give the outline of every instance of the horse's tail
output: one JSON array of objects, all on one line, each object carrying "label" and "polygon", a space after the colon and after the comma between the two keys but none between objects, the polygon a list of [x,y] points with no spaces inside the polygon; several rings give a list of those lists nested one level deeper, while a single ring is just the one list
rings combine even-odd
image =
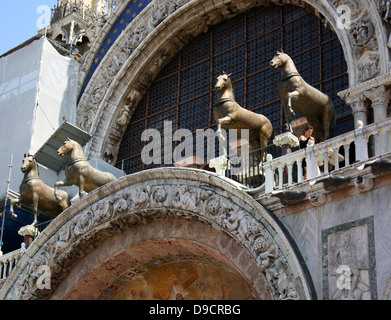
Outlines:
[{"label": "horse's tail", "polygon": [[[327,138],[334,136],[336,124],[336,115],[335,108],[333,102],[331,98],[329,98],[329,100],[326,106],[326,110],[330,113],[328,117],[330,122],[329,127],[329,133]],[[326,132],[325,133],[326,135]]]},{"label": "horse's tail", "polygon": [[271,143],[272,145],[274,138],[275,140],[276,134],[276,130],[273,126],[272,129],[272,133],[268,140],[270,145]]}]

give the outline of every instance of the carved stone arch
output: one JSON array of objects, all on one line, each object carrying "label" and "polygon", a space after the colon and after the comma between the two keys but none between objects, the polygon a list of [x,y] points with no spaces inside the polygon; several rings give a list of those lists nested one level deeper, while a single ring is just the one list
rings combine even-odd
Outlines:
[{"label": "carved stone arch", "polygon": [[[93,138],[86,148],[89,157],[100,157],[111,163],[115,162],[117,151],[124,132],[132,114],[138,103],[158,73],[173,56],[180,51],[183,46],[209,27],[259,5],[280,4],[290,4],[308,8],[330,25],[336,31],[344,51],[348,69],[350,86],[355,86],[357,79],[357,64],[352,54],[350,38],[347,30],[338,30],[337,25],[338,14],[334,5],[328,0],[293,0],[237,1],[229,3],[222,0],[185,1],[181,0],[167,2],[162,0],[158,0],[150,3],[128,26],[122,33],[108,52],[94,73],[81,98],[78,107],[77,124],[92,134]],[[91,66],[94,54],[100,48],[96,43],[86,61],[87,66]],[[104,28],[103,35],[107,35],[110,23]],[[85,66],[82,74],[88,73]],[[124,121],[118,121],[121,116]],[[125,3],[121,8],[126,9]],[[158,11],[156,6],[163,9]],[[99,39],[97,43],[103,43]],[[162,15],[157,16],[158,12]]]},{"label": "carved stone arch", "polygon": [[[200,255],[201,251],[206,258],[211,258],[233,269],[250,284],[256,293],[257,298],[272,299],[316,299],[313,284],[305,264],[296,246],[284,228],[276,218],[251,197],[240,190],[236,184],[214,174],[199,170],[169,168],[145,171],[124,177],[94,191],[70,207],[54,220],[36,239],[23,256],[0,290],[0,299],[50,299],[75,297],[75,288],[82,288],[82,278],[75,279],[71,274],[94,274],[104,262],[120,256],[126,248],[142,261],[135,248],[144,248],[142,252],[153,252],[143,261],[150,262],[147,258],[155,259],[159,256],[152,248],[157,246],[164,251],[173,243],[178,247],[188,248],[175,253]],[[42,266],[49,267],[51,276],[51,289],[39,289],[36,284],[40,275],[37,271]],[[104,274],[99,274],[102,279],[116,280]],[[100,292],[92,292],[90,297],[97,297]],[[161,224],[170,228],[159,228]],[[116,240],[127,238],[126,242]],[[83,271],[79,266],[87,266]],[[129,262],[129,267],[135,266]]]},{"label": "carved stone arch", "polygon": [[378,49],[380,57],[380,63],[379,65],[381,70],[380,74],[382,75],[388,73],[390,70],[390,52],[389,48],[387,44],[388,43],[387,32],[384,26],[384,22],[380,12],[379,11],[378,5],[377,1],[367,1],[369,7],[370,17],[374,24],[376,32],[376,36],[378,40]]}]

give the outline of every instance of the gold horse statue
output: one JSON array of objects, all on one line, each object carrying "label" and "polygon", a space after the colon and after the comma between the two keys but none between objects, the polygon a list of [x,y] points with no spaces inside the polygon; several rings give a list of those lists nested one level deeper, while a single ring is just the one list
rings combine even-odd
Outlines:
[{"label": "gold horse statue", "polygon": [[253,150],[257,150],[268,145],[269,138],[273,136],[274,130],[270,121],[264,116],[246,109],[240,106],[235,99],[231,80],[230,78],[231,74],[226,74],[224,71],[223,74],[217,77],[217,81],[215,86],[215,90],[218,94],[218,101],[214,108],[214,118],[218,125],[217,133],[221,135],[221,129],[229,130],[230,129],[238,129],[238,137],[240,137],[240,129],[249,129],[249,145]]},{"label": "gold horse statue", "polygon": [[54,218],[67,208],[69,207],[70,203],[68,194],[64,191],[60,190],[61,201],[59,203],[54,195],[54,189],[44,183],[40,178],[37,163],[33,155],[25,154],[21,168],[21,170],[24,174],[24,177],[20,186],[20,197],[11,201],[10,211],[12,216],[15,218],[18,216],[14,213],[14,205],[18,203],[33,204],[34,214],[34,220],[32,225],[35,226],[37,222],[38,213],[38,209],[49,212],[50,216]]},{"label": "gold horse statue", "polygon": [[314,128],[314,137],[317,142],[323,141],[327,139],[331,136],[331,132],[335,125],[335,112],[332,100],[325,94],[308,84],[300,75],[292,59],[285,53],[277,51],[270,63],[272,67],[276,69],[280,68],[281,72],[281,79],[279,85],[279,92],[289,129],[292,132],[291,122],[295,116],[296,113],[307,118],[308,123]]},{"label": "gold horse statue", "polygon": [[90,192],[112,181],[116,180],[116,177],[112,174],[108,172],[103,172],[94,168],[88,163],[82,147],[78,142],[77,142],[68,138],[63,143],[63,144],[57,151],[57,155],[62,157],[66,154],[70,153],[70,158],[65,168],[65,175],[66,179],[63,181],[58,181],[55,185],[55,194],[60,202],[61,197],[58,193],[58,187],[76,185],[79,189],[79,197],[81,198]]}]

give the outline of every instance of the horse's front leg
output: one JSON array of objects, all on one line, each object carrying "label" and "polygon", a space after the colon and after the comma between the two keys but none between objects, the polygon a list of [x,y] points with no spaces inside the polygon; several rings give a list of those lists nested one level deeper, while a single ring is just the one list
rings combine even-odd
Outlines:
[{"label": "horse's front leg", "polygon": [[220,141],[226,141],[226,135],[223,134],[222,127],[223,124],[227,124],[231,123],[232,119],[230,116],[227,116],[225,117],[217,120],[218,127],[217,125],[217,136],[218,136]]},{"label": "horse's front leg", "polygon": [[293,98],[295,100],[299,99],[301,95],[300,91],[296,90],[295,91],[289,92],[287,94],[287,105],[290,110],[290,111],[294,113],[293,109],[292,108],[292,102]]},{"label": "horse's front leg", "polygon": [[228,124],[232,122],[232,118],[229,116],[227,116],[218,120],[218,124],[222,125],[223,124]]},{"label": "horse's front leg", "polygon": [[80,174],[79,179],[79,197],[80,199],[86,195],[87,195],[87,192],[85,192],[84,187],[85,183],[85,179],[82,174]]},{"label": "horse's front leg", "polygon": [[285,117],[288,126],[288,130],[291,132],[293,132],[291,122],[293,119],[295,115],[295,114],[292,108],[290,107],[288,107],[288,101],[284,99],[282,99],[283,111],[284,109]]},{"label": "horse's front leg", "polygon": [[66,179],[64,181],[60,181],[56,182],[56,183],[54,187],[54,195],[58,203],[59,201],[59,203],[63,200],[62,198],[59,194],[58,191],[58,187],[66,186],[70,186],[73,184]]},{"label": "horse's front leg", "polygon": [[20,198],[14,199],[12,200],[10,206],[10,213],[12,217],[12,218],[16,219],[17,217],[17,216],[14,212],[14,205],[18,203],[21,203],[22,201],[22,197],[18,197]]},{"label": "horse's front leg", "polygon": [[34,226],[37,224],[38,220],[37,221],[38,213],[39,196],[38,194],[34,194],[32,199],[33,205],[34,216],[34,220],[32,226],[36,227]]}]

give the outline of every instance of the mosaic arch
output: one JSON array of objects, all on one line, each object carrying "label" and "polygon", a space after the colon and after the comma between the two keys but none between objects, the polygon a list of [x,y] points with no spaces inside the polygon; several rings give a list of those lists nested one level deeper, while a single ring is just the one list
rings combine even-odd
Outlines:
[{"label": "mosaic arch", "polygon": [[[302,7],[318,16],[335,31],[343,49],[348,71],[350,88],[358,83],[360,77],[358,68],[359,62],[371,53],[379,57],[376,72],[383,74],[388,70],[388,53],[386,43],[386,39],[380,28],[375,28],[371,50],[362,54],[356,38],[351,34],[352,30],[337,28],[337,6],[344,3],[344,0],[260,0],[227,2],[222,0],[188,1],[184,0],[168,1],[124,1],[104,29],[100,40],[95,43],[81,70],[80,88],[80,98],[78,108],[78,125],[95,136],[87,147],[90,157],[101,157],[111,163],[115,162],[121,139],[133,112],[159,72],[186,44],[210,27],[260,5],[290,4]],[[354,0],[354,11],[356,19],[369,19],[373,25],[381,25],[381,19],[375,4],[371,1]]]},{"label": "mosaic arch", "polygon": [[[277,219],[252,198],[242,192],[231,182],[206,172],[187,169],[169,168],[150,170],[127,176],[94,191],[62,213],[37,237],[0,290],[0,299],[82,299],[191,298],[207,297],[253,299],[316,299],[314,288],[305,264],[292,241]],[[51,289],[37,289],[38,273],[40,266],[50,267]],[[165,275],[167,286],[159,286],[153,280]],[[235,293],[228,284],[234,278],[236,282]],[[216,273],[221,275],[217,282],[213,280]]]}]

